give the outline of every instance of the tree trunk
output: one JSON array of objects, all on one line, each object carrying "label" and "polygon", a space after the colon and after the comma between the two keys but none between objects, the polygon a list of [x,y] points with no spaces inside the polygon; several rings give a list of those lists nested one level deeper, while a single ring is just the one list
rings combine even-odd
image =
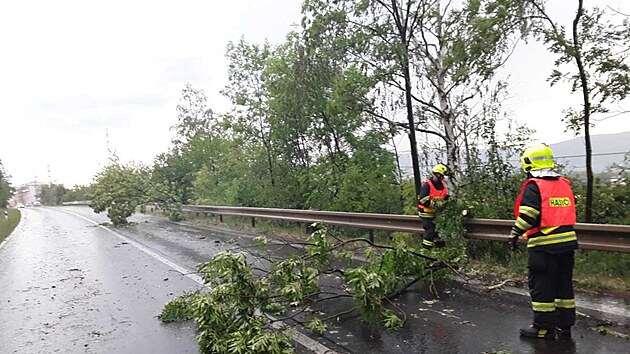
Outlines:
[{"label": "tree trunk", "polygon": [[440,118],[444,128],[445,143],[447,156],[447,164],[452,171],[459,171],[458,162],[458,148],[455,142],[455,134],[453,126],[453,117],[450,105],[449,104],[447,95],[445,94],[444,85],[444,79],[443,76],[438,78],[438,94],[440,101],[440,112],[441,110]]},{"label": "tree trunk", "polygon": [[407,35],[407,22],[403,23],[402,19],[403,17],[399,11],[397,0],[392,0],[391,3],[399,38],[403,48],[404,52],[399,53],[399,60],[402,68],[405,85],[405,102],[408,122],[409,126],[408,133],[410,143],[411,155],[414,177],[414,183],[417,197],[420,193],[422,183],[421,179],[415,131],[415,125],[413,113],[411,79],[409,57],[409,39]]},{"label": "tree trunk", "polygon": [[402,182],[403,178],[402,169],[400,163],[400,156],[394,139],[396,134],[394,128],[390,127],[391,140],[394,151],[397,169],[397,175],[398,183],[400,191],[400,202],[401,210],[404,210],[405,203],[404,196],[404,190]]},{"label": "tree trunk", "polygon": [[[458,164],[458,149],[456,143],[455,134],[453,124],[453,116],[447,94],[445,78],[446,73],[443,65],[445,54],[440,40],[440,45],[439,56],[436,61],[437,83],[437,90],[440,106],[440,118],[442,125],[443,123],[446,150],[447,154],[447,164],[452,171],[459,171]],[[442,19],[440,15],[438,19],[438,38],[443,38],[442,27]],[[451,179],[455,182],[455,178]],[[438,3],[438,10],[439,8],[439,1]]]},{"label": "tree trunk", "polygon": [[[259,127],[260,137],[262,141],[263,145],[265,149],[267,160],[267,166],[270,178],[271,187],[275,187],[275,180],[273,164],[273,155],[271,149],[271,145],[265,134],[263,124],[261,119],[259,119]],[[263,112],[259,113],[259,117],[262,117],[262,113]]]},{"label": "tree trunk", "polygon": [[592,222],[592,209],[593,187],[592,154],[592,150],[590,136],[590,116],[591,106],[589,94],[587,75],[583,64],[579,45],[578,30],[579,22],[583,12],[583,0],[578,0],[578,7],[576,16],[573,22],[573,37],[574,55],[579,72],[581,82],[584,106],[584,130],[585,138],[586,160],[587,183],[586,190],[586,200],[584,221],[588,223]]},{"label": "tree trunk", "polygon": [[405,82],[405,97],[408,123],[410,128],[408,131],[411,151],[411,155],[414,177],[416,195],[420,195],[421,186],[422,184],[420,172],[416,138],[414,126],[415,126],[413,111],[411,90],[410,73],[408,60],[403,67]]}]

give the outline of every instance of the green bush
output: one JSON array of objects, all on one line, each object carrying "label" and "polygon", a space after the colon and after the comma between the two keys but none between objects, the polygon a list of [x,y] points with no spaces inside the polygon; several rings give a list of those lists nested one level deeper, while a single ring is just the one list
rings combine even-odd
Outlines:
[{"label": "green bush", "polygon": [[128,165],[122,165],[114,161],[96,176],[96,180],[93,186],[93,192],[91,206],[94,211],[98,213],[107,210],[108,217],[114,225],[122,225],[127,223],[127,218],[133,214],[138,206],[146,204],[149,200],[149,172],[144,166]]}]

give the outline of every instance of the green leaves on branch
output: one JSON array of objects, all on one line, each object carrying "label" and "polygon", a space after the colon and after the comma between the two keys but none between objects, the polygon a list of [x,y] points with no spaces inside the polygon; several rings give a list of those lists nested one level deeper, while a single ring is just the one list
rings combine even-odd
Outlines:
[{"label": "green leaves on branch", "polygon": [[464,223],[465,220],[463,212],[469,208],[463,200],[454,199],[452,200],[448,200],[439,210],[434,220],[435,223],[439,232],[440,237],[450,241],[463,240],[465,232]]},{"label": "green leaves on branch", "polygon": [[310,319],[306,325],[307,328],[313,332],[319,335],[323,335],[325,333],[327,326],[321,319],[314,317]]},{"label": "green leaves on branch", "polygon": [[170,301],[166,304],[158,317],[162,322],[173,322],[184,321],[193,319],[193,313],[191,303],[195,301],[197,296],[201,296],[199,292],[194,292],[192,293],[186,293]]},{"label": "green leaves on branch", "polygon": [[197,326],[199,348],[202,353],[293,353],[290,337],[270,330],[270,320],[262,311],[272,308],[275,303],[271,299],[269,282],[267,278],[254,276],[252,269],[247,263],[245,254],[224,252],[218,255],[209,262],[200,265],[199,270],[207,287],[208,291],[187,299],[192,316]]},{"label": "green leaves on branch", "polygon": [[106,210],[109,218],[114,225],[122,225],[127,223],[127,218],[133,214],[137,206],[144,205],[150,201],[150,173],[147,167],[141,165],[131,164],[125,165],[121,164],[117,161],[112,161],[105,169],[97,174],[93,187],[92,202],[91,206],[94,211],[98,213]]},{"label": "green leaves on branch", "polygon": [[306,261],[296,257],[292,257],[278,262],[272,265],[271,276],[271,284],[277,288],[277,293],[292,304],[299,304],[305,301],[307,297],[316,293],[319,289],[319,272],[314,268],[308,266]]},{"label": "green leaves on branch", "polygon": [[[407,246],[405,242],[399,241],[393,246],[372,245],[365,239],[343,240],[329,236],[327,228],[321,227],[310,236],[304,249],[287,257],[276,259],[269,249],[269,241],[264,237],[258,237],[253,241],[261,246],[262,254],[252,254],[224,252],[198,267],[204,281],[205,288],[201,291],[176,298],[166,305],[159,318],[165,322],[192,318],[197,326],[199,347],[202,353],[282,353],[291,351],[291,340],[286,334],[280,333],[274,323],[289,318],[294,322],[301,323],[315,333],[325,333],[327,320],[358,310],[363,319],[381,321],[385,327],[394,329],[403,326],[406,315],[392,303],[389,297],[398,295],[416,281],[429,276],[439,276],[446,263],[422,254],[417,245]],[[353,299],[354,306],[338,314],[326,315],[326,302],[344,298]],[[360,266],[347,265],[339,269],[337,259],[357,261],[355,255],[362,250],[370,254]],[[324,292],[319,285],[325,280],[327,285]],[[297,247],[287,241],[286,246]],[[341,277],[329,277],[339,273]]]},{"label": "green leaves on branch", "polygon": [[354,295],[354,301],[361,309],[362,318],[369,320],[381,317],[384,311],[381,303],[388,293],[392,290],[387,281],[386,273],[374,271],[366,268],[357,268],[351,270],[346,273],[346,280],[350,290]]},{"label": "green leaves on branch", "polygon": [[312,233],[309,239],[311,243],[307,249],[307,254],[313,263],[317,265],[319,269],[323,269],[329,266],[332,254],[333,249],[327,238],[326,232],[326,228],[320,227],[319,229]]}]

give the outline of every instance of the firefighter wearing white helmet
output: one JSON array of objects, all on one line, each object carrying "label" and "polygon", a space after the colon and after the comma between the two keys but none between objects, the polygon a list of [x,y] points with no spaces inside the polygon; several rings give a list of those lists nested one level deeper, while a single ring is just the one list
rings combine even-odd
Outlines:
[{"label": "firefighter wearing white helmet", "polygon": [[527,327],[520,329],[520,336],[545,339],[571,338],[571,328],[575,322],[575,302],[572,281],[574,262],[574,251],[578,245],[574,226],[576,219],[575,199],[568,179],[561,176],[553,170],[555,166],[552,149],[544,144],[537,144],[526,149],[521,156],[522,169],[528,174],[515,204],[514,213],[516,220],[507,243],[511,250],[516,250],[518,238],[526,239],[528,254],[528,279],[533,315],[533,323]]},{"label": "firefighter wearing white helmet", "polygon": [[422,242],[422,246],[426,249],[432,249],[435,245],[436,232],[433,220],[435,216],[436,208],[442,205],[444,201],[448,199],[448,189],[444,181],[444,177],[450,172],[446,165],[439,163],[432,168],[432,176],[423,183],[417,201],[418,214],[420,218],[424,233]]}]

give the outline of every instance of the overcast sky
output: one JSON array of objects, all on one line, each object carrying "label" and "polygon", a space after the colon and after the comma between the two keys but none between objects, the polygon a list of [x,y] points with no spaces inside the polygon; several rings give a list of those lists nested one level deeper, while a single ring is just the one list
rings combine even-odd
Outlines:
[{"label": "overcast sky", "polygon": [[[227,65],[224,55],[227,43],[244,37],[249,42],[261,43],[266,39],[272,43],[281,43],[294,24],[300,23],[300,0],[161,1],[66,1],[0,1],[0,155],[0,160],[16,185],[32,181],[63,183],[67,188],[77,184],[88,184],[107,161],[106,130],[109,137],[109,146],[117,152],[123,162],[138,161],[150,164],[156,155],[167,150],[171,137],[169,129],[176,121],[176,107],[182,90],[187,82],[208,94],[210,107],[219,112],[228,110],[228,102],[218,94],[227,81]],[[560,121],[563,109],[580,100],[569,96],[565,88],[549,88],[546,80],[554,60],[540,45],[531,44],[518,49],[506,70],[510,72],[511,96],[505,106],[522,122],[529,122],[538,132],[535,138],[552,143],[571,138]],[[597,124],[593,134],[613,133],[630,130],[630,120],[626,114]],[[575,1],[562,0],[552,12],[570,21]],[[630,4],[623,0],[588,0],[584,3],[610,4],[630,14]]]}]

